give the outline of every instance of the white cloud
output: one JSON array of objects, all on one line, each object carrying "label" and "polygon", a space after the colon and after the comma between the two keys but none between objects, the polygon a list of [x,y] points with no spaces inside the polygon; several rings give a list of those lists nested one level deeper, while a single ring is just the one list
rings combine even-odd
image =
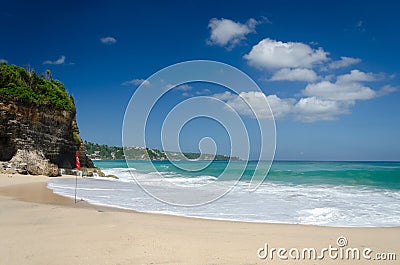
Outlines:
[{"label": "white cloud", "polygon": [[363,85],[363,82],[370,82],[375,81],[379,79],[379,75],[371,73],[365,73],[358,70],[353,70],[348,74],[341,75],[336,78],[336,82],[333,82],[325,80],[318,83],[308,84],[302,92],[304,95],[312,97],[314,96],[320,99],[329,100],[349,101],[360,100],[365,100],[374,98],[378,96],[378,92],[374,90],[367,86]]},{"label": "white cloud", "polygon": [[332,62],[327,66],[331,69],[337,69],[347,67],[352,65],[357,64],[361,62],[361,59],[357,58],[347,57],[342,56],[340,60],[334,61]]},{"label": "white cloud", "polygon": [[132,80],[123,82],[122,85],[127,86],[133,85],[136,86],[142,85],[146,86],[150,86],[150,82],[148,80],[142,79],[134,79]]},{"label": "white cloud", "polygon": [[349,113],[349,107],[355,103],[353,101],[345,102],[336,101],[332,100],[327,100],[319,99],[315,97],[310,97],[306,98],[302,98],[293,106],[294,119],[305,122],[313,122],[323,120],[332,120],[336,119],[338,115],[343,114]]},{"label": "white cloud", "polygon": [[275,95],[268,95],[267,98],[269,104],[275,119],[279,119],[284,117],[288,115],[292,112],[293,112],[293,104],[295,103],[295,99],[282,99]]},{"label": "white cloud", "polygon": [[105,44],[113,44],[117,42],[117,40],[113,37],[110,36],[106,37],[100,38],[100,41]]},{"label": "white cloud", "polygon": [[0,63],[8,63],[7,60],[3,59],[0,59]]},{"label": "white cloud", "polygon": [[185,97],[190,97],[197,96],[206,95],[211,93],[211,90],[206,88],[204,89],[195,91],[191,93],[189,91],[193,89],[194,88],[190,86],[185,84],[186,85],[179,86],[176,88],[175,89],[182,91],[183,91],[182,96]]},{"label": "white cloud", "polygon": [[211,93],[211,90],[206,88],[199,91],[196,91],[195,94],[198,95],[203,95]]},{"label": "white cloud", "polygon": [[326,120],[335,119],[338,115],[350,113],[350,107],[354,106],[357,100],[367,100],[392,93],[397,90],[397,88],[389,85],[383,86],[380,90],[375,90],[363,84],[363,83],[376,81],[382,78],[381,74],[366,73],[358,70],[353,70],[348,74],[341,75],[336,78],[336,82],[326,80],[312,84],[308,84],[304,90],[302,90],[302,94],[309,97],[299,100],[295,107],[298,119],[301,119],[307,121]]},{"label": "white cloud", "polygon": [[252,118],[271,119],[271,114],[267,108],[266,110],[265,100],[267,100],[275,119],[279,119],[290,118],[302,122],[311,122],[327,120],[333,120],[337,119],[339,115],[348,114],[350,113],[350,108],[355,104],[354,100],[341,101],[337,100],[321,99],[314,96],[310,97],[301,98],[297,100],[293,98],[280,98],[276,95],[270,95],[266,96],[263,92],[251,91],[253,92],[243,92],[238,95],[227,92],[219,94],[214,94],[213,97],[220,99],[230,106],[227,110],[235,110],[241,115]]},{"label": "white cloud", "polygon": [[376,92],[372,89],[368,87],[356,82],[342,83],[337,82],[333,83],[329,81],[324,81],[314,84],[310,84],[301,92],[307,96],[313,96],[317,97],[321,99],[330,100],[364,100],[371,99],[376,97]]},{"label": "white cloud", "polygon": [[245,116],[251,117],[262,118],[271,118],[270,111],[266,107],[266,97],[264,93],[259,92],[255,91],[249,92],[242,92],[238,95],[232,95],[231,99],[229,99],[226,103],[239,113]]},{"label": "white cloud", "polygon": [[227,91],[226,91],[223,93],[215,94],[212,96],[223,101],[225,101],[233,99],[236,97],[235,95]]},{"label": "white cloud", "polygon": [[265,94],[256,91],[246,92],[242,92],[238,95],[226,91],[225,93],[215,94],[212,96],[225,102],[232,108],[227,108],[227,110],[234,110],[240,114],[246,116],[253,118],[257,117],[260,118],[264,118],[268,117],[268,111],[265,107],[266,103],[266,98]]},{"label": "white cloud", "polygon": [[354,69],[356,70],[351,70],[350,74],[346,74],[338,76],[337,78],[337,82],[343,83],[354,82],[370,82],[375,81],[379,79],[379,75],[371,73],[367,73]]},{"label": "white cloud", "polygon": [[[271,119],[271,113],[267,107],[266,103],[267,101],[269,105],[275,118],[281,118],[285,116],[292,111],[293,103],[296,101],[293,99],[281,99],[275,95],[271,95],[267,96],[264,93],[256,91],[252,91],[248,92],[242,92],[238,95],[226,92],[219,94],[215,94],[212,96],[223,101],[233,109],[242,115],[253,118],[257,117],[262,119],[266,118]],[[226,109],[231,110],[230,107]]]},{"label": "white cloud", "polygon": [[[355,105],[358,100],[367,100],[393,93],[400,88],[389,85],[386,85],[377,90],[364,85],[364,83],[381,80],[384,76],[382,74],[366,73],[359,70],[353,70],[346,74],[337,76],[335,81],[328,79],[309,84],[300,92],[305,96],[299,99],[291,98],[280,98],[276,95],[270,95],[266,96],[264,93],[255,91],[249,92],[243,92],[238,95],[227,92],[212,95],[225,102],[236,111],[240,114],[246,116],[253,118],[272,118],[269,112],[265,107],[265,98],[268,102],[273,114],[276,119],[288,118],[303,122],[312,122],[326,120],[333,120],[338,118],[338,116],[351,113],[351,108]],[[288,74],[292,73],[288,70]]]},{"label": "white cloud", "polygon": [[273,81],[281,81],[285,80],[290,81],[301,81],[312,82],[316,80],[317,80],[318,76],[317,75],[313,70],[304,68],[296,68],[292,69],[288,68],[284,68],[279,70],[274,73],[270,80]]},{"label": "white cloud", "polygon": [[175,88],[174,89],[181,91],[190,91],[193,87],[190,86],[186,84],[184,84],[179,86],[178,86]]},{"label": "white cloud", "polygon": [[184,91],[184,92],[187,91],[185,92],[192,90],[193,86],[192,88],[191,86],[187,84],[183,84],[178,86],[171,84],[167,84],[164,86],[164,90],[168,90],[172,88],[175,90]]},{"label": "white cloud", "polygon": [[176,86],[171,84],[167,84],[163,87],[165,91],[166,90],[170,90],[169,89],[174,87]]},{"label": "white cloud", "polygon": [[65,63],[66,56],[65,58],[65,56],[61,56],[61,57],[54,61],[47,60],[43,62],[43,64],[56,65],[60,65]]},{"label": "white cloud", "polygon": [[260,22],[252,18],[251,18],[244,24],[227,19],[221,18],[222,19],[212,18],[209,22],[208,27],[210,28],[211,34],[209,40],[206,42],[210,45],[227,46],[228,48],[232,48],[245,39],[247,34],[255,32],[255,28]]},{"label": "white cloud", "polygon": [[322,63],[328,60],[328,53],[321,48],[315,49],[306,44],[298,42],[287,42],[287,43],[266,38],[261,41],[256,45],[252,47],[251,51],[243,57],[248,61],[249,65],[259,68],[262,68],[272,70],[283,68],[312,68],[314,65]]},{"label": "white cloud", "polygon": [[[331,120],[336,119],[338,115],[349,113],[349,107],[353,105],[353,102],[342,102],[331,100],[324,100],[313,97],[302,98],[298,101],[292,98],[283,99],[278,97],[277,95],[270,95],[266,96],[264,93],[255,91],[251,92],[243,92],[238,95],[228,94],[223,95],[224,98],[229,98],[226,102],[227,104],[240,114],[246,116],[254,118],[255,117],[264,119],[267,118],[271,118],[270,112],[265,107],[265,99],[267,100],[275,119],[281,119],[289,117],[302,122],[313,122],[323,120]],[[252,109],[246,104],[247,102],[252,108]],[[253,110],[255,114],[251,111]]]},{"label": "white cloud", "polygon": [[389,85],[386,85],[381,88],[381,89],[377,91],[377,96],[384,96],[394,92],[398,91],[399,89],[400,88]]},{"label": "white cloud", "polygon": [[[265,109],[265,100],[267,100],[276,119],[288,118],[304,122],[312,122],[324,120],[333,120],[342,115],[351,113],[351,108],[360,100],[367,100],[392,93],[400,88],[389,85],[384,86],[379,89],[373,88],[365,83],[384,80],[388,77],[383,73],[378,74],[365,72],[355,69],[346,74],[338,75],[333,71],[360,63],[362,59],[342,56],[339,60],[333,61],[329,57],[329,53],[320,48],[315,49],[306,44],[299,42],[283,42],[267,38],[254,45],[249,53],[243,56],[250,66],[266,70],[273,75],[267,80],[272,81],[303,81],[308,83],[301,92],[302,98],[284,98],[280,98],[276,95],[267,96],[261,92],[243,92],[237,95],[228,92],[212,95],[226,103],[241,115],[256,118],[271,118],[270,112]],[[328,74],[320,76],[316,73],[324,70],[331,70]]]}]

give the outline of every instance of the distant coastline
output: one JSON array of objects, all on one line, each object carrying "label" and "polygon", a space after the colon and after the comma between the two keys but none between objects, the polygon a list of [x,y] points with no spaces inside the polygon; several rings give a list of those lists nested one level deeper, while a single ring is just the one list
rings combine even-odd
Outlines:
[{"label": "distant coastline", "polygon": [[161,160],[159,161],[168,160],[189,160],[193,159],[206,160],[218,160],[222,161],[231,160],[240,160],[240,158],[235,156],[233,157],[222,155],[203,154],[197,153],[185,152],[181,153],[179,152],[161,151],[161,150],[143,147],[129,147],[125,149],[125,154],[123,147],[111,146],[84,141],[84,145],[86,149],[87,156],[93,160],[123,160],[127,159],[132,160]]}]

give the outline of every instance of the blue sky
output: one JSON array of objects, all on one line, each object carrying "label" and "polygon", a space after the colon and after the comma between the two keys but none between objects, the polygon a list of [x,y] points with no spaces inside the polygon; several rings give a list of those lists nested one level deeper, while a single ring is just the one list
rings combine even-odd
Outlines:
[{"label": "blue sky", "polygon": [[[400,160],[400,89],[399,67],[400,21],[398,17],[399,4],[395,1],[257,1],[129,1],[90,2],[73,1],[2,1],[0,13],[0,59],[21,66],[28,64],[40,73],[50,68],[54,77],[64,82],[69,92],[74,95],[78,111],[77,118],[83,139],[111,145],[121,145],[122,122],[128,102],[140,83],[160,69],[179,62],[198,59],[219,61],[237,67],[256,81],[264,94],[241,94],[256,105],[259,95],[267,97],[276,119],[277,141],[276,159],[313,160]],[[196,123],[186,125],[181,141],[185,151],[197,151],[199,138],[209,136],[220,140],[219,153],[229,153],[230,144],[223,138],[226,134],[217,124],[198,119]],[[200,94],[210,96],[221,95],[224,91],[217,87],[197,84],[172,91],[159,106],[161,113],[169,110],[175,101],[182,101]],[[238,111],[249,126],[249,131],[253,132],[254,120],[239,108],[234,94],[222,99]],[[156,129],[149,134],[149,146],[160,148],[160,136]],[[250,133],[251,140],[257,145],[258,137]]]}]

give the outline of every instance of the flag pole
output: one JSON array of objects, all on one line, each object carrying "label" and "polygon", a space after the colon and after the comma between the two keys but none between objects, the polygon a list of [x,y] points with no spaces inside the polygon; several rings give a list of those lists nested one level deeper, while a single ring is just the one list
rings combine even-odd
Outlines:
[{"label": "flag pole", "polygon": [[75,197],[74,195],[75,199],[75,203],[77,203],[77,197],[76,199],[77,195],[77,180],[78,172],[76,172],[76,176],[75,187]]}]

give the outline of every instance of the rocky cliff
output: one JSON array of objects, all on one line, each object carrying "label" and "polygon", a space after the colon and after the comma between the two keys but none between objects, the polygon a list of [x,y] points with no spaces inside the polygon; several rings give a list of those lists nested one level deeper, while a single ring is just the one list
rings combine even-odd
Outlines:
[{"label": "rocky cliff", "polygon": [[[48,175],[55,175],[54,165],[61,168],[75,168],[75,154],[78,150],[82,167],[94,167],[93,163],[86,155],[75,119],[76,110],[71,97],[72,106],[67,107],[55,104],[61,102],[62,97],[66,95],[58,91],[54,94],[60,98],[53,96],[49,100],[40,93],[50,94],[57,84],[62,84],[58,81],[54,82],[45,80],[36,76],[36,83],[30,83],[32,78],[27,70],[13,67],[22,73],[19,77],[10,76],[8,66],[3,64],[0,68],[0,161],[11,161],[9,167],[22,171],[26,170],[30,174],[41,173],[34,170],[28,170],[28,162],[32,163],[30,156],[34,157],[37,165],[42,164],[41,169],[47,162],[50,168],[44,172]],[[27,71],[28,81],[24,80],[23,71]],[[15,79],[20,80],[22,78],[24,82],[17,85]],[[44,84],[50,86],[50,88],[43,88],[39,84]],[[41,156],[44,160],[39,162]],[[30,168],[36,168],[32,164]],[[33,99],[44,99],[41,101]],[[23,161],[27,159],[31,161]]]}]

